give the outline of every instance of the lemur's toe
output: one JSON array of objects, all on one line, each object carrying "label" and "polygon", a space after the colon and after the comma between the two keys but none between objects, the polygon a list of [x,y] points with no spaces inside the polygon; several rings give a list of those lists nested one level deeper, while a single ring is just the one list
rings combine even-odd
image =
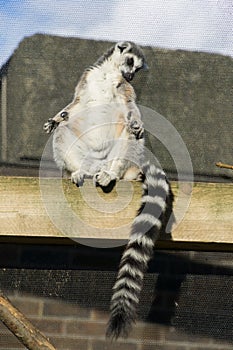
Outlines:
[{"label": "lemur's toe", "polygon": [[83,185],[84,181],[85,175],[84,173],[79,171],[76,171],[72,173],[71,176],[71,181],[75,184],[76,184],[77,187],[81,187]]},{"label": "lemur's toe", "polygon": [[111,181],[116,180],[116,176],[115,174],[111,172],[106,170],[102,170],[94,175],[93,180],[95,184],[95,185],[99,185],[103,187],[105,187],[109,185]]}]

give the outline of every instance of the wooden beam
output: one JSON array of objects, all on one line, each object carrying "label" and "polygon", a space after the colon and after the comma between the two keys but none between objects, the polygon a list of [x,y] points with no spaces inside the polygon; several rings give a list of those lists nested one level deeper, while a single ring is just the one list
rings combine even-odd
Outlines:
[{"label": "wooden beam", "polygon": [[0,292],[0,319],[6,326],[18,339],[18,340],[30,350],[56,350],[52,344],[48,341],[38,329],[34,327],[31,323],[19,310],[14,307],[8,299]]},{"label": "wooden beam", "polygon": [[[54,237],[122,239],[128,239],[130,225],[140,204],[141,188],[140,183],[130,183],[122,181],[109,193],[103,193],[100,188],[95,188],[91,181],[87,181],[80,190],[67,179],[60,180],[56,178],[42,179],[40,183],[38,178],[20,177],[0,177],[0,236],[35,237]],[[172,236],[174,241],[201,243],[233,243],[233,184],[207,183],[195,183],[193,187],[188,183],[181,183],[178,189],[178,184],[173,182],[172,187],[175,194],[175,213],[179,223],[173,229]]]}]

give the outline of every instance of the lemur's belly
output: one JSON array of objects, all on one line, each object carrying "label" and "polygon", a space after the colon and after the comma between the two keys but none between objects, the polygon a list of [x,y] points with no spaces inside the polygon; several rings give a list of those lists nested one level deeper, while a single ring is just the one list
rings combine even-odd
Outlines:
[{"label": "lemur's belly", "polygon": [[[91,171],[90,169],[101,168],[111,158],[117,158],[123,156],[127,147],[128,133],[126,128],[127,118],[127,111],[125,106],[119,101],[114,102],[106,104],[94,103],[85,104],[85,106],[73,109],[72,106],[69,112],[69,119],[61,124],[55,131],[54,140],[54,152],[56,161],[59,167],[63,161],[66,169],[72,172],[83,166],[85,162],[85,169],[94,176],[95,170]],[[63,145],[60,144],[61,139]]]},{"label": "lemur's belly", "polygon": [[[125,119],[125,112],[120,104],[113,104],[107,105],[103,105],[98,105],[90,106],[84,109],[66,123],[67,128],[76,136],[80,143],[85,144],[88,149],[92,149],[98,151],[102,149],[104,144],[111,144],[118,138],[122,137],[124,128],[126,124]],[[124,138],[128,136],[126,134],[124,131]]]}]

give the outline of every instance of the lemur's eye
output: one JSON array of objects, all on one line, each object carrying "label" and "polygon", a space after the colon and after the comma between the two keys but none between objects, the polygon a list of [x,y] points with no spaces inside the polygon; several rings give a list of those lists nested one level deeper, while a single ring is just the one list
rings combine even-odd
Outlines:
[{"label": "lemur's eye", "polygon": [[131,58],[128,58],[126,63],[127,63],[128,66],[133,66],[134,64],[134,60],[131,56]]},{"label": "lemur's eye", "polygon": [[64,111],[62,112],[61,112],[60,116],[64,119],[68,116],[68,112]]}]

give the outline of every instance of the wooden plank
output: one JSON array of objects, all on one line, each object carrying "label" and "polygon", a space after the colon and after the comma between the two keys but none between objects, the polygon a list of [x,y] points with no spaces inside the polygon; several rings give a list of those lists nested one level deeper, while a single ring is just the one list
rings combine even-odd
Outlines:
[{"label": "wooden plank", "polygon": [[[37,237],[53,237],[127,239],[131,223],[140,203],[141,189],[140,183],[130,183],[122,181],[109,193],[103,193],[100,188],[95,188],[91,181],[87,181],[80,190],[67,179],[43,179],[40,184],[38,178],[20,177],[0,177],[0,236]],[[181,221],[173,228],[172,236],[174,241],[193,242],[212,242],[233,243],[232,233],[233,229],[233,184],[205,183],[195,183],[193,187],[188,183],[177,184],[173,181],[172,185],[175,195],[175,214]],[[186,209],[190,199],[190,206]]]}]

